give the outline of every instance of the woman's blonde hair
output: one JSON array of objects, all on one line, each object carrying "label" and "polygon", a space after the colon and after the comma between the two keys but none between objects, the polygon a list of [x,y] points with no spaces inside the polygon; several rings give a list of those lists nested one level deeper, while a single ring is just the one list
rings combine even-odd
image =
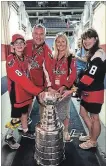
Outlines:
[{"label": "woman's blonde hair", "polygon": [[65,57],[68,57],[69,56],[71,52],[70,49],[69,42],[68,38],[65,33],[61,32],[62,33],[58,33],[55,38],[54,41],[54,42],[53,46],[54,50],[52,54],[53,54],[53,58],[57,59],[58,55],[58,50],[56,46],[56,41],[58,37],[63,37],[66,41],[66,45],[67,45],[66,49],[66,53]]}]

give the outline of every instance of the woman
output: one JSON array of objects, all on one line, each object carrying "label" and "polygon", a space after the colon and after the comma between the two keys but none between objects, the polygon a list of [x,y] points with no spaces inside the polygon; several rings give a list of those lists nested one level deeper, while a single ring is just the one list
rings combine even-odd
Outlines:
[{"label": "woman", "polygon": [[[69,46],[69,44],[68,39],[66,35],[62,33],[58,33],[55,38],[54,43],[53,60],[51,65],[52,69],[52,78],[51,76],[52,84],[52,88],[56,90],[62,95],[66,89],[70,88],[73,84],[76,78],[76,65],[75,60],[71,53]],[[64,124],[64,138],[67,142],[68,141],[70,140],[70,136],[68,130],[70,115],[70,96],[63,100],[57,105],[57,109],[59,118]]]},{"label": "woman", "polygon": [[[101,131],[101,127],[99,118],[99,114],[101,110],[102,105],[104,101],[104,82],[105,72],[106,72],[103,67],[106,60],[106,56],[104,51],[99,46],[99,38],[97,33],[93,28],[89,29],[82,34],[82,42],[83,46],[88,52],[87,68],[84,73],[81,79],[80,78],[79,88],[81,92],[82,99],[81,100],[80,114],[88,128],[89,132],[87,136],[80,136],[79,139],[81,141],[85,141],[85,142],[79,145],[82,149],[89,149],[97,146],[97,139],[99,136]],[[87,114],[90,113],[90,115]]]}]

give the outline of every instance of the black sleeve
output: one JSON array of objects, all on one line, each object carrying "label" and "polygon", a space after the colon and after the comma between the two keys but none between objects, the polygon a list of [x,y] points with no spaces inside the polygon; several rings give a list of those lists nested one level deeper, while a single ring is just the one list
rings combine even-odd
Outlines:
[{"label": "black sleeve", "polygon": [[91,85],[96,78],[100,76],[98,75],[100,75],[102,70],[103,62],[100,57],[96,57],[98,58],[93,59],[90,63],[87,70],[85,70],[84,74],[80,80],[80,82],[87,86]]}]

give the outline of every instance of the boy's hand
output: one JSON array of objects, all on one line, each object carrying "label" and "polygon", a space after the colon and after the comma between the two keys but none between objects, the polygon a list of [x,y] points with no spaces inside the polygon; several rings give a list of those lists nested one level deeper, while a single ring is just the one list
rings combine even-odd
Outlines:
[{"label": "boy's hand", "polygon": [[45,92],[44,91],[42,92],[38,95],[39,101],[41,103],[43,103],[43,100],[45,96]]}]

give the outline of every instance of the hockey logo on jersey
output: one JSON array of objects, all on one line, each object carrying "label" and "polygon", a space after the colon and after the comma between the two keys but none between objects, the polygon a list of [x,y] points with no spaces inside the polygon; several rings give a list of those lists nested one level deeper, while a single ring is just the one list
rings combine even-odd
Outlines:
[{"label": "hockey logo on jersey", "polygon": [[62,70],[61,71],[59,70],[54,70],[53,68],[53,73],[55,73],[57,75],[61,75],[66,74],[66,71]]},{"label": "hockey logo on jersey", "polygon": [[29,70],[32,69],[37,68],[41,67],[40,66],[37,61],[31,60],[30,64],[27,66],[29,66]]},{"label": "hockey logo on jersey", "polygon": [[12,60],[8,62],[8,66],[11,67],[13,66],[15,62],[13,58]]}]

